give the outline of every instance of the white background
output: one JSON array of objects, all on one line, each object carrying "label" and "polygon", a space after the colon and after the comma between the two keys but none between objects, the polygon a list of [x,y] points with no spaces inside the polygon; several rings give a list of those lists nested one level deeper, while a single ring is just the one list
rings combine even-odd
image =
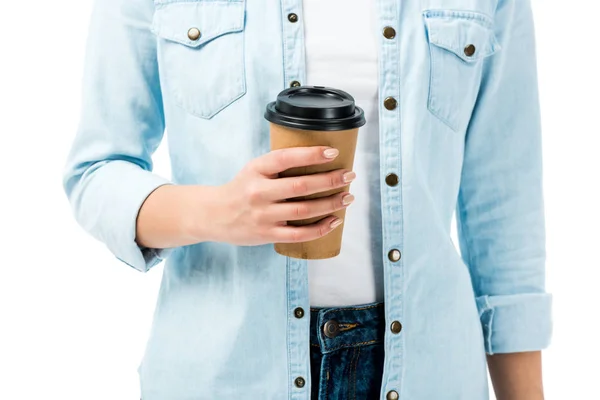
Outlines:
[{"label": "white background", "polygon": [[[122,400],[139,399],[137,368],[143,353],[158,290],[162,266],[144,275],[120,263],[99,243],[87,236],[74,222],[61,187],[61,172],[77,125],[84,47],[92,1],[32,1],[5,2],[0,10],[0,235],[0,399]],[[551,1],[533,0],[538,38],[539,75],[543,113],[548,264],[548,288],[554,295],[555,334],[552,347],[544,354],[546,397],[551,400],[599,399],[600,357],[598,281],[600,277],[600,142],[600,84],[598,3],[590,0]],[[170,176],[165,147],[156,154],[156,172]]]}]

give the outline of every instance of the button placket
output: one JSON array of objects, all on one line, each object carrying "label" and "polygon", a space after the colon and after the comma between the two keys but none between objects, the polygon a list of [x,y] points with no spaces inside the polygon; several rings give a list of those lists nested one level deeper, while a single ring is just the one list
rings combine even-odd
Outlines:
[{"label": "button placket", "polygon": [[[287,330],[288,370],[288,399],[293,400],[306,400],[310,379],[309,349],[310,323],[306,313],[308,309],[308,284],[306,264],[305,260],[287,259],[287,296],[288,318]],[[299,83],[304,81],[305,75],[304,37],[303,26],[300,22],[302,6],[302,0],[280,0],[280,16],[282,23],[282,31],[283,51],[282,56],[283,78],[281,84],[287,87],[294,81]]]},{"label": "button placket", "polygon": [[[384,210],[382,232],[384,251],[384,268],[385,280],[393,283],[386,285],[385,298],[386,308],[385,319],[391,322],[386,329],[391,329],[385,336],[385,347],[395,357],[386,357],[384,370],[391,372],[384,374],[382,388],[386,400],[399,400],[399,389],[402,385],[402,371],[404,364],[404,335],[394,333],[400,326],[394,323],[402,320],[404,299],[403,286],[404,276],[400,250],[403,245],[403,234],[404,230],[402,192],[402,157],[401,88],[403,83],[402,68],[403,63],[402,56],[410,51],[402,48],[404,44],[401,39],[404,14],[400,10],[401,2],[397,0],[377,0],[379,23],[381,35],[379,43],[380,49],[379,79],[380,107],[381,107],[379,128],[380,146],[380,166],[383,171],[388,171],[381,181],[387,190],[382,190],[381,203],[382,210]],[[407,40],[406,45],[411,45]]]},{"label": "button placket", "polygon": [[289,21],[283,25],[284,55],[284,75],[288,83],[289,87],[299,87],[304,77],[305,66],[304,41],[304,33],[303,24],[296,23],[300,20],[301,14],[297,11],[302,9],[302,0],[281,0],[283,17]]}]

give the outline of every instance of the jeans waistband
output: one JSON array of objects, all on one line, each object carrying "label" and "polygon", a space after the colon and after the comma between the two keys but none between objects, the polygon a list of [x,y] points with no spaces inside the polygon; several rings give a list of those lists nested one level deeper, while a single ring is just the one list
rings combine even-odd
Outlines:
[{"label": "jeans waistband", "polygon": [[346,348],[370,345],[383,342],[385,331],[385,314],[383,301],[364,305],[325,308],[321,307],[310,307],[310,341],[311,347],[318,347],[323,354]]}]

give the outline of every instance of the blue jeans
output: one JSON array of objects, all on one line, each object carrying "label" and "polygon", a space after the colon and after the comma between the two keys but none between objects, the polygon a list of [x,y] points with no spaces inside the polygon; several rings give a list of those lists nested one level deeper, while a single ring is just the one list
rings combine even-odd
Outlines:
[{"label": "blue jeans", "polygon": [[311,394],[312,400],[366,400],[379,398],[383,370],[384,354],[383,340],[385,331],[385,323],[383,302],[357,306],[328,308],[319,308],[311,307],[311,325],[310,348],[312,389]]}]

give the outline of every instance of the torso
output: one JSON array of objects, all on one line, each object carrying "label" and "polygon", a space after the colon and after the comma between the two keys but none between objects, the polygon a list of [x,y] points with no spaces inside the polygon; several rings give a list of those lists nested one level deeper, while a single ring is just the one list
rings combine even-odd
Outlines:
[{"label": "torso", "polygon": [[303,7],[306,56],[306,84],[333,87],[347,91],[355,98],[357,105],[364,109],[367,121],[366,125],[360,129],[354,168],[358,178],[351,184],[351,192],[357,197],[346,213],[342,251],[338,257],[324,260],[313,260],[308,262],[310,303],[314,306],[337,306],[369,303],[383,300],[383,286],[381,244],[381,219],[379,165],[378,80],[377,30],[375,26],[375,5],[368,1],[354,0],[304,0]]}]

